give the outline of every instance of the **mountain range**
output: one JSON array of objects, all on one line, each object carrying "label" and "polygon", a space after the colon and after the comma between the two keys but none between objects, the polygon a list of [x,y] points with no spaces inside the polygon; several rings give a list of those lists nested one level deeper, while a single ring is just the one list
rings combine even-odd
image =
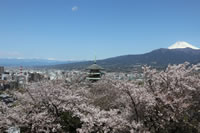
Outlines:
[{"label": "mountain range", "polygon": [[[129,71],[134,69],[143,65],[149,65],[158,68],[164,68],[169,64],[178,64],[186,62],[186,61],[191,63],[192,64],[200,63],[200,49],[186,42],[177,42],[168,48],[163,48],[157,49],[147,53],[135,55],[129,54],[131,55],[126,55],[109,58],[101,60],[97,60],[97,64],[101,66],[107,70],[108,71]],[[36,59],[0,59],[0,65],[7,66],[32,66],[37,67],[39,66],[43,68],[48,68],[63,69],[67,70],[78,69],[85,69],[90,65],[94,63],[93,61],[58,61],[54,60]]]},{"label": "mountain range", "polygon": [[29,67],[32,66],[30,67],[41,66],[56,65],[61,64],[66,64],[76,62],[74,61],[59,61],[55,60],[41,59],[25,59],[9,58],[0,58],[0,66],[18,67],[21,66]]},{"label": "mountain range", "polygon": [[[144,54],[132,55],[125,55],[106,59],[100,60],[97,61],[97,64],[105,68],[106,70],[111,71],[128,71],[133,69],[139,66],[145,65],[149,65],[158,68],[163,68],[167,66],[169,64],[178,64],[186,62],[186,61],[191,63],[192,64],[200,63],[200,49],[186,42],[177,42],[168,48],[161,48]],[[70,69],[68,70],[75,69],[84,69],[88,67],[89,65],[93,64],[93,61],[85,61],[87,62],[82,62],[66,64],[52,66],[55,68],[62,69]]]}]

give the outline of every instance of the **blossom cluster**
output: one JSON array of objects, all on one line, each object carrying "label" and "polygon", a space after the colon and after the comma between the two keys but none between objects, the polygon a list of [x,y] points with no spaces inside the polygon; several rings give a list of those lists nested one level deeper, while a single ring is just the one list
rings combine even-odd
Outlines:
[{"label": "blossom cluster", "polygon": [[[21,131],[29,133],[31,132],[36,133],[50,133],[55,132],[62,133],[69,132],[90,133],[94,132],[115,133],[127,132],[128,133],[159,132],[173,124],[181,123],[188,125],[190,122],[184,119],[185,117],[192,118],[189,111],[193,108],[199,107],[199,100],[197,94],[200,94],[200,89],[199,66],[186,63],[185,64],[175,65],[170,65],[164,70],[160,71],[146,66],[143,68],[144,72],[144,80],[139,82],[137,81],[111,79],[105,76],[97,82],[93,83],[85,80],[84,75],[71,76],[74,78],[65,80],[45,81],[27,84],[24,90],[16,90],[12,92],[16,100],[12,105],[7,105],[0,101],[0,133],[11,127],[19,127]],[[199,120],[196,124],[190,125],[195,130],[199,131]]]}]

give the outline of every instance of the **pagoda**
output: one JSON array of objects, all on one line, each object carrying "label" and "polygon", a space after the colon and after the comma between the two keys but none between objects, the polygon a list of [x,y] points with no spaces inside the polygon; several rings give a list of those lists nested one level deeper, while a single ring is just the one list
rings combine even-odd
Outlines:
[{"label": "pagoda", "polygon": [[90,71],[89,72],[87,78],[89,80],[93,82],[98,81],[101,77],[103,73],[101,71],[105,69],[100,66],[96,64],[96,60],[95,58],[94,64],[93,64],[86,69]]}]

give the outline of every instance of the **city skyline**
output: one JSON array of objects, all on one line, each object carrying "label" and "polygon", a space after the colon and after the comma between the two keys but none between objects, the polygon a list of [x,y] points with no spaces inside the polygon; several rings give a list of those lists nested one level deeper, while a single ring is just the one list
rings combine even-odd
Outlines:
[{"label": "city skyline", "polygon": [[134,54],[142,54],[158,48],[166,48],[178,41],[185,41],[197,47],[200,47],[200,28],[200,10],[198,6],[200,3],[198,0],[171,0],[165,1],[153,0],[149,1],[145,0],[124,0],[126,1],[118,0],[70,0],[66,1],[62,0],[57,1],[53,0],[28,0],[30,1],[22,0],[15,1],[13,0],[8,0],[6,1],[0,1],[0,37],[1,35],[0,44],[1,47],[0,52],[0,58],[38,58],[45,59],[68,60],[92,60],[96,54],[97,59],[102,59],[121,55]]}]

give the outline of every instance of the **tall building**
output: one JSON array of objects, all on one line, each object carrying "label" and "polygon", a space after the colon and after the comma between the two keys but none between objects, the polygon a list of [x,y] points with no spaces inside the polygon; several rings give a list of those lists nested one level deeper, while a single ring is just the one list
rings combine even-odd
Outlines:
[{"label": "tall building", "polygon": [[0,74],[3,74],[4,72],[4,67],[2,66],[0,66]]},{"label": "tall building", "polygon": [[0,80],[2,80],[2,76],[4,72],[4,67],[2,66],[0,66]]}]

